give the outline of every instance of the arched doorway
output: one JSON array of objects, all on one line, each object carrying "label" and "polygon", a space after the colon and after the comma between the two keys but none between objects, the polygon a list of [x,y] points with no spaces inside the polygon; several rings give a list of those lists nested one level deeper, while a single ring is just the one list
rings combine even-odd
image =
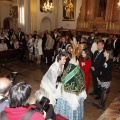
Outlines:
[{"label": "arched doorway", "polygon": [[45,31],[46,30],[51,31],[52,29],[52,24],[50,18],[46,17],[44,17],[41,22],[40,29],[40,31]]},{"label": "arched doorway", "polygon": [[8,29],[13,28],[13,19],[8,17],[4,19],[3,24],[4,29],[10,28]]}]

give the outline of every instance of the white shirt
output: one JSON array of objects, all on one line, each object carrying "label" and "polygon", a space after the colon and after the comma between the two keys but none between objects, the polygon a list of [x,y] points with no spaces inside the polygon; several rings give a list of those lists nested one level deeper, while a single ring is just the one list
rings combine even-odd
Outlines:
[{"label": "white shirt", "polygon": [[117,38],[116,40],[114,40],[113,46],[115,50],[115,43],[117,42]]},{"label": "white shirt", "polygon": [[4,44],[0,44],[0,51],[8,50],[7,44],[5,42]]}]

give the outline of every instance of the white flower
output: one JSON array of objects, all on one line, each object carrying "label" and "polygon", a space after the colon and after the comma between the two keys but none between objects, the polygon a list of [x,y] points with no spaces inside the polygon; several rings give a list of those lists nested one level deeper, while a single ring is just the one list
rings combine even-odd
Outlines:
[{"label": "white flower", "polygon": [[108,64],[106,63],[104,63],[104,67],[107,68],[108,66]]}]

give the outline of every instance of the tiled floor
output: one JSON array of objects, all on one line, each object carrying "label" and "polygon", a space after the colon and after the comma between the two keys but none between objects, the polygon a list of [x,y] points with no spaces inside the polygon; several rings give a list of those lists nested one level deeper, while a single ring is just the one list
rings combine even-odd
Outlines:
[{"label": "tiled floor", "polygon": [[[18,73],[17,78],[16,76],[16,81],[25,81],[31,84],[33,90],[32,91],[31,97],[30,99],[30,103],[34,103],[35,101],[34,95],[35,91],[39,89],[40,82],[42,78],[46,71],[47,71],[48,67],[45,63],[40,63],[42,64],[38,65],[34,63],[28,63],[26,62],[22,63],[18,61],[16,61],[12,62],[6,63],[4,67],[0,68],[0,77],[4,76],[4,75],[8,74],[12,71],[17,71]],[[96,96],[89,96],[88,94],[87,102],[85,102],[85,109],[84,120],[96,120],[103,114],[104,110],[100,110],[90,104],[92,103],[90,102],[97,103],[100,101],[93,98]],[[120,73],[115,71],[113,71],[113,77],[111,87],[110,94],[109,92],[108,98],[106,104],[106,109],[110,104],[116,97],[120,96],[120,93],[118,92],[120,89]],[[92,81],[90,81],[89,93],[90,91],[91,93],[93,89],[92,85]],[[112,120],[110,119],[104,119],[107,120]]]}]

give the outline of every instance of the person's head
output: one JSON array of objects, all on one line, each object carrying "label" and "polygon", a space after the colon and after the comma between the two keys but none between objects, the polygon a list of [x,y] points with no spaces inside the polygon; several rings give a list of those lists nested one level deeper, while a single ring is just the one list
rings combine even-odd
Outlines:
[{"label": "person's head", "polygon": [[95,37],[95,33],[92,32],[91,35],[91,37]]},{"label": "person's head", "polygon": [[29,34],[29,39],[33,38],[32,37],[32,34]]},{"label": "person's head", "polygon": [[99,34],[99,38],[98,36],[99,40],[102,40],[103,37],[100,35]]},{"label": "person's head", "polygon": [[18,42],[18,40],[16,38],[12,41],[14,42]]},{"label": "person's head", "polygon": [[25,40],[28,41],[29,39],[29,35],[27,33],[25,36]]},{"label": "person's head", "polygon": [[66,40],[65,37],[63,37],[61,38],[63,43],[67,41]]},{"label": "person's head", "polygon": [[113,39],[113,35],[111,33],[108,38],[111,39]]},{"label": "person's head", "polygon": [[25,35],[22,35],[22,39],[25,39]]},{"label": "person's head", "polygon": [[47,38],[52,38],[52,37],[51,33],[47,33],[46,36],[47,34]]},{"label": "person's head", "polygon": [[41,39],[42,38],[41,34],[37,34],[36,37],[37,39]]},{"label": "person's head", "polygon": [[37,31],[34,31],[35,36],[37,33]]},{"label": "person's head", "polygon": [[104,57],[109,59],[113,59],[113,50],[106,49],[104,52]]},{"label": "person's head", "polygon": [[57,57],[57,61],[60,65],[64,65],[66,62],[66,54],[65,53],[61,53],[60,54],[59,53]]},{"label": "person's head", "polygon": [[21,32],[21,28],[18,28],[18,31]]},{"label": "person's head", "polygon": [[86,48],[87,48],[87,44],[83,43],[81,43],[80,46],[80,51],[81,51]]},{"label": "person's head", "polygon": [[79,32],[76,34],[81,35],[81,32]]},{"label": "person's head", "polygon": [[90,59],[91,59],[90,56],[90,51],[87,49],[83,49],[82,52],[82,57],[87,60]]},{"label": "person's head", "polygon": [[18,83],[11,88],[10,91],[9,98],[10,96],[10,107],[12,108],[21,107],[21,106],[25,107],[29,106],[29,98],[31,94],[32,88],[30,87],[32,86],[24,82],[20,82]]},{"label": "person's head", "polygon": [[2,40],[1,38],[1,44],[4,44],[5,43],[3,38]]},{"label": "person's head", "polygon": [[66,41],[70,40],[70,36],[68,35],[65,36]]},{"label": "person's head", "polygon": [[104,47],[104,42],[103,41],[99,41],[97,46],[98,48],[98,50],[102,50]]},{"label": "person's head", "polygon": [[12,85],[11,81],[7,78],[6,77],[2,77],[1,79],[0,77],[0,96],[3,96],[7,97],[9,93],[9,91]]},{"label": "person's head", "polygon": [[58,34],[57,33],[57,29],[54,29],[54,33]]},{"label": "person's head", "polygon": [[72,53],[73,48],[71,44],[69,44],[66,49],[67,49],[68,54],[69,53]]},{"label": "person's head", "polygon": [[118,37],[115,33],[114,38],[114,40],[118,39]]},{"label": "person's head", "polygon": [[49,33],[48,32],[48,30],[45,30],[45,34]]},{"label": "person's head", "polygon": [[97,43],[99,42],[99,39],[95,38],[94,42]]},{"label": "person's head", "polygon": [[85,37],[82,37],[81,39],[81,43],[87,43],[87,41]]},{"label": "person's head", "polygon": [[3,31],[0,36],[4,37]]}]

